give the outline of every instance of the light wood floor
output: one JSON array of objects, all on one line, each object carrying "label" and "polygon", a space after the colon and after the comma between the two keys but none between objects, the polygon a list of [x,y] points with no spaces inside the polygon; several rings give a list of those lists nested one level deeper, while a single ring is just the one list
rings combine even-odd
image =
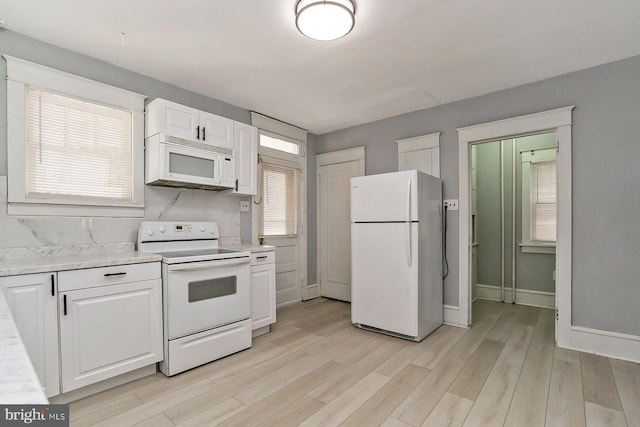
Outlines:
[{"label": "light wood floor", "polygon": [[475,325],[469,329],[442,326],[419,344],[357,329],[350,324],[350,305],[323,298],[279,309],[277,323],[270,334],[257,338],[250,349],[168,379],[160,373],[73,403],[70,407],[71,425],[174,426],[236,425],[241,426],[439,426],[640,426],[640,365],[554,347],[554,322],[551,310],[487,301],[474,302]]}]

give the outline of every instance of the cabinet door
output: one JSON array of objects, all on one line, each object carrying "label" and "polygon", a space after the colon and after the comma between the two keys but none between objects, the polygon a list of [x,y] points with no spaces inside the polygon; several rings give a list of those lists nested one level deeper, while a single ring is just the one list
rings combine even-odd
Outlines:
[{"label": "cabinet door", "polygon": [[4,294],[22,340],[47,398],[59,394],[58,337],[57,306],[55,273],[46,273],[4,277],[0,277],[0,288]]},{"label": "cabinet door", "polygon": [[233,131],[233,120],[208,113],[200,112],[200,141],[209,144],[221,147],[232,149],[234,148]]},{"label": "cabinet door", "polygon": [[60,294],[60,338],[62,377],[62,391],[66,392],[158,362],[162,359],[162,334],[161,279],[141,281],[65,292]]},{"label": "cabinet door", "polygon": [[199,119],[200,111],[189,107],[161,99],[156,99],[147,105],[145,136],[148,137],[158,133],[166,133],[181,138],[192,140],[197,140],[197,127],[200,126]]},{"label": "cabinet door", "polygon": [[257,150],[257,128],[243,123],[234,122],[234,146],[236,162],[236,178],[238,181],[238,189],[234,191],[235,194],[248,195],[256,195],[257,189],[257,161],[258,157]]},{"label": "cabinet door", "polygon": [[252,316],[252,330],[268,326],[276,321],[275,279],[275,264],[265,264],[251,267],[252,307],[251,318]]}]

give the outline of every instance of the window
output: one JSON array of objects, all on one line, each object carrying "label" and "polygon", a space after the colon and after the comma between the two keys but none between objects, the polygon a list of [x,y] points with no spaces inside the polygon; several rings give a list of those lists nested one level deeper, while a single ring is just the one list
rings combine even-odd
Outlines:
[{"label": "window", "polygon": [[144,203],[143,160],[143,119],[144,97],[124,90],[14,58],[6,57],[8,70],[8,103],[10,111],[20,112],[8,115],[8,198],[10,214],[28,215],[143,216]]},{"label": "window", "polygon": [[260,143],[261,147],[265,147],[270,148],[292,154],[297,155],[299,154],[299,143],[290,142],[280,138],[275,138],[261,133],[260,138]]},{"label": "window", "polygon": [[131,123],[131,112],[119,110],[45,92],[27,87],[26,142],[26,197],[30,199],[52,197],[106,199],[130,202],[132,194]]},{"label": "window", "polygon": [[298,208],[298,199],[297,201],[298,187],[297,170],[292,168],[266,163],[262,163],[262,169],[263,173],[262,182],[262,198],[263,210],[262,221],[259,234],[262,236],[274,236],[293,235],[297,234]]},{"label": "window", "polygon": [[543,149],[522,152],[522,247],[524,252],[553,252],[556,240],[557,203],[556,192],[556,149]]},{"label": "window", "polygon": [[531,240],[542,242],[555,242],[556,238],[556,160],[531,164],[531,225]]}]

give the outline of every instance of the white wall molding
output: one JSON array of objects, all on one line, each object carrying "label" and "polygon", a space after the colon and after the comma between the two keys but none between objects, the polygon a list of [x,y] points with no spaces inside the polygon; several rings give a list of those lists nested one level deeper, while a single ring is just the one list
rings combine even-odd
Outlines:
[{"label": "white wall molding", "polygon": [[[516,289],[516,303],[526,305],[545,308],[555,308],[555,293],[521,289]],[[490,300],[501,301],[501,288],[498,286],[479,284],[477,286],[477,297],[481,299],[486,299]],[[512,288],[505,288],[504,299],[505,297],[505,302],[512,302]]]},{"label": "white wall molding", "polygon": [[569,348],[589,353],[594,353],[598,355],[640,363],[640,336],[600,330],[576,326],[572,326],[571,329],[569,345],[561,345],[559,342],[557,346]]},{"label": "white wall molding", "polygon": [[398,145],[398,153],[420,150],[424,149],[439,148],[439,145],[441,132],[437,132],[431,134],[418,136],[404,139],[396,140],[396,142]]},{"label": "white wall molding", "polygon": [[[353,148],[332,152],[317,154],[316,157],[316,167],[325,166],[331,164],[343,163],[351,161],[358,161],[362,162],[362,167],[364,168],[365,150],[365,145]],[[362,171],[364,175],[364,169]]]},{"label": "white wall molding", "polygon": [[560,312],[556,326],[556,339],[559,345],[568,346],[571,326],[571,246],[572,242],[571,189],[571,130],[573,105],[561,108],[457,129],[459,140],[458,150],[459,186],[459,300],[460,323],[470,324],[471,319],[471,302],[470,298],[471,274],[471,229],[470,152],[472,144],[522,135],[533,134],[541,132],[555,131],[559,150],[557,158],[558,190],[558,221],[556,263],[556,306]]},{"label": "white wall molding", "polygon": [[460,318],[459,307],[445,304],[443,306],[443,323],[449,325],[453,326],[466,328],[468,324],[461,323]]}]

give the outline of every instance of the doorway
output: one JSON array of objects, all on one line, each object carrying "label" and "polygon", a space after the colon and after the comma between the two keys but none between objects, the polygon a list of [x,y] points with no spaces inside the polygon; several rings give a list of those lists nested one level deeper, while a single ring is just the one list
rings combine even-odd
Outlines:
[{"label": "doorway", "polygon": [[317,174],[318,244],[318,281],[321,296],[344,301],[351,301],[351,236],[350,213],[350,178],[364,175],[364,147],[316,155]]},{"label": "doorway", "polygon": [[472,300],[494,300],[548,308],[555,308],[555,260],[557,195],[556,186],[556,132],[541,133],[473,144],[471,148],[471,219],[473,240],[472,245]]},{"label": "doorway", "polygon": [[513,136],[555,131],[557,152],[557,196],[559,203],[557,207],[556,276],[556,341],[559,346],[567,347],[571,346],[571,270],[572,266],[571,253],[572,229],[571,198],[571,131],[573,106],[551,110],[457,129],[458,135],[459,210],[458,234],[458,270],[459,278],[458,299],[459,307],[449,313],[445,312],[445,322],[467,327],[471,322],[471,272],[472,244],[471,189],[471,144],[508,138]]}]

